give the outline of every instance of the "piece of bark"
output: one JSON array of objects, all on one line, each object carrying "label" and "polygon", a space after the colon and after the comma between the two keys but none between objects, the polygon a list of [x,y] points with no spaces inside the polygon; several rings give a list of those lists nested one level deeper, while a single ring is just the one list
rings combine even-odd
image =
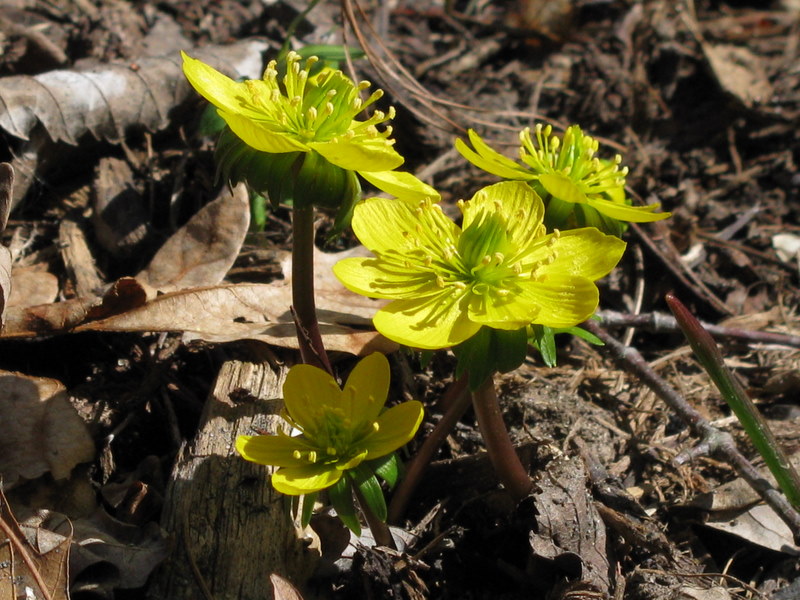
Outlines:
[{"label": "piece of bark", "polygon": [[212,597],[216,600],[263,600],[273,597],[269,574],[276,573],[301,586],[313,567],[314,557],[299,537],[291,516],[289,499],[275,491],[270,484],[268,468],[245,461],[235,452],[234,441],[239,434],[274,433],[284,425],[279,413],[282,406],[281,390],[287,369],[275,373],[266,365],[232,361],[224,364],[204,408],[199,431],[194,441],[182,447],[173,472],[161,524],[174,538],[174,550],[161,569],[150,592],[150,598],[161,600],[190,600]]},{"label": "piece of bark", "polygon": [[77,297],[82,298],[91,298],[101,294],[104,283],[98,274],[93,257],[87,243],[85,235],[80,223],[75,215],[65,217],[59,227],[59,243],[64,263],[69,274],[74,283]]}]

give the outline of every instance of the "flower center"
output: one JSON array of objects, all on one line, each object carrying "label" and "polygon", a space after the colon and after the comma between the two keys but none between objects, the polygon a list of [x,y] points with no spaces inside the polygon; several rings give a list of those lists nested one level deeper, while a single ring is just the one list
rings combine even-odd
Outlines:
[{"label": "flower center", "polygon": [[613,160],[602,160],[596,157],[600,142],[590,136],[584,135],[578,126],[570,126],[563,135],[563,142],[556,136],[552,134],[552,127],[538,124],[534,128],[535,144],[528,127],[520,133],[520,158],[539,174],[558,174],[571,180],[583,194],[600,194],[611,189],[624,187],[627,167],[620,169],[621,155],[616,155]]},{"label": "flower center", "polygon": [[457,247],[464,264],[463,281],[470,286],[474,294],[485,295],[493,292],[499,295],[507,295],[513,287],[514,279],[520,274],[520,267],[514,260],[517,250],[509,239],[508,230],[509,226],[505,218],[497,212],[485,211],[463,231]]},{"label": "flower center", "polygon": [[379,132],[376,126],[393,118],[395,113],[393,106],[387,113],[377,110],[366,121],[355,121],[356,116],[383,96],[383,92],[377,89],[364,102],[359,95],[371,85],[365,81],[356,85],[340,71],[327,69],[315,76],[310,76],[310,69],[318,61],[318,57],[310,57],[302,69],[300,65],[301,56],[291,51],[287,57],[286,75],[280,80],[276,61],[271,61],[265,71],[263,80],[246,82],[250,97],[242,100],[264,115],[264,125],[270,124],[275,131],[295,135],[302,142],[312,142],[338,141],[340,137],[346,140],[357,138],[381,138],[390,144],[391,126]]}]

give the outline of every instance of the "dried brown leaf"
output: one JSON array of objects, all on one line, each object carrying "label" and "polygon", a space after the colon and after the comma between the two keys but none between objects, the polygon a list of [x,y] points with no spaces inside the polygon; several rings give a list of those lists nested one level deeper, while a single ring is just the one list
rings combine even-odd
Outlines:
[{"label": "dried brown leaf", "polygon": [[[220,286],[179,291],[159,296],[140,308],[102,320],[91,322],[78,327],[75,331],[171,331],[186,332],[186,339],[200,339],[211,342],[228,342],[246,339],[258,340],[269,344],[291,348],[298,348],[294,324],[289,307],[291,303],[291,289],[284,284],[231,284]],[[317,303],[321,334],[327,349],[361,355],[375,351],[388,352],[395,350],[398,346],[373,331],[357,330],[347,326],[354,323],[364,324],[365,318],[350,313],[347,297],[350,293],[342,287],[339,294],[328,293],[319,297]]]},{"label": "dried brown leaf", "polygon": [[0,430],[3,434],[0,438],[0,473],[6,486],[14,483],[21,477],[31,480],[49,471],[55,479],[66,478],[78,463],[92,460],[95,452],[94,445],[85,425],[69,401],[62,385],[56,380],[31,377],[0,370]]},{"label": "dried brown leaf", "polygon": [[136,279],[162,292],[166,292],[189,288],[215,285],[221,282],[236,259],[247,232],[250,220],[249,197],[245,184],[239,184],[232,191],[225,187],[217,198],[199,211],[165,243],[153,258],[147,268],[137,275]]},{"label": "dried brown leaf", "polygon": [[21,523],[22,530],[47,531],[51,537],[68,537],[72,540],[70,568],[73,578],[79,578],[82,584],[72,592],[86,591],[105,592],[107,597],[113,597],[113,590],[119,588],[123,589],[138,588],[145,585],[149,576],[168,554],[168,546],[165,534],[155,521],[141,525],[133,525],[121,522],[109,515],[104,508],[99,507],[87,517],[70,520],[65,516],[54,511],[40,510],[31,518]]},{"label": "dried brown leaf", "polygon": [[[180,56],[176,54],[163,57],[141,59],[135,66],[128,62],[101,65],[81,70],[56,70],[33,76],[11,76],[0,79],[0,127],[13,136],[27,140],[36,125],[41,122],[53,141],[62,141],[75,145],[82,136],[88,133],[96,138],[116,142],[123,138],[125,130],[132,126],[142,126],[153,131],[165,128],[169,123],[169,113],[176,106],[190,97],[191,89],[182,74]],[[233,76],[244,75],[254,78],[260,77],[262,69],[261,53],[267,48],[267,43],[255,40],[247,40],[227,46],[211,46],[187,50],[194,56]]]},{"label": "dried brown leaf", "polygon": [[66,537],[58,543],[45,547],[40,544],[46,541],[46,536],[38,536],[32,541],[27,538],[14,518],[4,495],[0,492],[0,600],[16,600],[20,598],[42,600],[69,600],[68,583],[68,569],[70,537]]},{"label": "dried brown leaf", "polygon": [[295,586],[294,586],[286,579],[277,574],[273,573],[270,576],[270,581],[273,587],[273,594],[274,600],[303,600],[302,596]]},{"label": "dried brown leaf", "polygon": [[575,585],[585,585],[607,594],[610,588],[609,573],[609,559],[607,554],[605,526],[593,504],[587,489],[587,475],[582,460],[576,457],[562,457],[551,462],[535,481],[537,492],[533,495],[537,514],[538,531],[530,534],[531,547],[535,556],[556,561],[566,572]]},{"label": "dried brown leaf", "polygon": [[743,46],[724,44],[703,44],[703,48],[706,58],[715,78],[723,90],[737,99],[746,107],[751,108],[756,104],[767,100],[772,94],[772,86],[768,78],[761,58]]},{"label": "dried brown leaf", "polygon": [[57,276],[43,270],[39,265],[27,267],[13,268],[11,278],[13,285],[6,305],[9,309],[13,307],[24,308],[38,305],[51,303],[56,300],[59,290],[59,282]]}]

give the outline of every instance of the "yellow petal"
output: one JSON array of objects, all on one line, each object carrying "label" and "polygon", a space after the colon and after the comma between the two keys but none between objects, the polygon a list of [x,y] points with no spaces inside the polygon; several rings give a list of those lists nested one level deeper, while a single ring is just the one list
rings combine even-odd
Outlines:
[{"label": "yellow petal", "polygon": [[592,198],[588,200],[588,205],[601,213],[607,216],[617,220],[637,223],[642,222],[652,222],[662,220],[671,216],[671,213],[654,213],[653,211],[660,207],[656,204],[640,207],[636,207],[607,200],[598,198]]},{"label": "yellow petal", "polygon": [[373,320],[376,329],[386,337],[401,344],[420,349],[439,349],[456,345],[472,336],[480,329],[480,325],[469,320],[467,315],[466,296],[452,296],[449,291],[444,291],[441,295],[435,296],[394,301],[377,312]]},{"label": "yellow petal", "polygon": [[348,258],[337,262],[333,268],[333,272],[346,288],[356,293],[373,298],[387,298],[392,299],[426,295],[439,292],[434,274],[423,272],[417,269],[375,258]]},{"label": "yellow petal", "polygon": [[440,194],[432,187],[421,181],[411,173],[399,171],[365,171],[359,168],[359,174],[370,183],[377,188],[400,199],[412,202],[417,202],[430,197],[434,202],[438,202],[441,198]]},{"label": "yellow petal", "polygon": [[301,364],[291,367],[284,383],[283,389],[285,406],[291,417],[304,432],[308,438],[313,440],[324,425],[323,417],[325,412],[323,407],[337,406],[341,398],[341,390],[331,375],[319,368],[310,365]]},{"label": "yellow petal", "polygon": [[321,141],[309,142],[308,146],[316,151],[333,164],[347,170],[356,171],[381,171],[394,169],[402,164],[404,159],[385,138],[379,137],[372,138],[356,137],[350,140],[342,138],[336,141]]},{"label": "yellow petal", "polygon": [[586,196],[576,183],[572,181],[569,177],[559,173],[550,173],[548,174],[543,174],[539,176],[539,181],[548,193],[557,198],[565,202],[576,204],[585,204],[587,200]]},{"label": "yellow petal", "polygon": [[593,314],[597,307],[599,298],[599,293],[597,288],[590,280],[580,277],[566,275],[551,275],[543,282],[529,281],[518,284],[523,287],[526,301],[538,306],[539,310],[532,323],[544,325],[554,328],[571,327],[583,322]]},{"label": "yellow petal", "polygon": [[308,152],[309,147],[283,133],[271,131],[267,122],[259,122],[238,113],[221,110],[218,112],[233,132],[249,146],[259,151],[276,154],[299,151]]},{"label": "yellow petal", "polygon": [[322,490],[335,484],[343,476],[343,471],[336,469],[334,464],[317,463],[300,467],[281,468],[271,476],[272,486],[280,492],[289,495],[302,495]]},{"label": "yellow petal", "polygon": [[367,459],[374,459],[390,453],[408,443],[414,436],[422,421],[424,414],[423,405],[417,401],[408,401],[393,407],[383,413],[378,420],[379,430],[365,440],[368,452]]},{"label": "yellow petal", "polygon": [[530,180],[535,177],[532,173],[512,160],[497,152],[485,143],[472,129],[468,133],[470,141],[476,150],[472,150],[462,139],[456,139],[455,146],[459,153],[468,161],[483,170],[506,179],[519,180]]},{"label": "yellow petal", "polygon": [[423,232],[430,235],[428,239],[417,233],[417,226],[420,222],[420,217],[415,211],[417,206],[395,199],[369,198],[356,205],[352,222],[353,231],[361,242],[370,250],[377,253],[389,250],[401,253],[417,250],[419,246],[414,241],[427,245],[450,241],[454,245],[460,232],[457,226],[438,209],[434,208],[425,209],[427,230]]},{"label": "yellow petal", "polygon": [[472,294],[469,305],[469,317],[471,321],[497,329],[514,330],[527,326],[532,322],[539,310],[538,305],[531,303],[529,297],[523,294],[512,293],[502,297],[496,294],[491,294],[487,296]]},{"label": "yellow petal", "polygon": [[246,436],[242,435],[237,437],[235,444],[236,449],[242,457],[249,461],[261,464],[282,467],[293,467],[307,464],[307,461],[293,457],[295,450],[306,451],[310,448],[297,438],[293,438],[283,435],[266,436],[268,435]]},{"label": "yellow petal", "polygon": [[540,267],[537,271],[537,275],[546,275],[555,274],[580,276],[595,281],[607,275],[617,264],[625,251],[626,243],[615,236],[603,234],[594,227],[562,231],[558,238],[552,241],[551,248],[555,258],[551,264]]},{"label": "yellow petal", "polygon": [[487,186],[478,191],[470,200],[464,204],[464,215],[462,229],[467,229],[482,211],[499,211],[505,218],[508,224],[507,231],[511,242],[520,248],[524,248],[534,239],[543,235],[545,231],[542,222],[544,215],[544,205],[540,197],[525,183],[517,181],[508,181]]},{"label": "yellow petal", "polygon": [[343,389],[342,396],[342,409],[350,418],[355,432],[360,431],[362,427],[371,425],[380,413],[386,401],[388,393],[390,380],[390,369],[388,361],[384,355],[376,352],[360,360],[349,376]]},{"label": "yellow petal", "polygon": [[190,84],[207,100],[217,107],[228,112],[238,112],[242,110],[247,96],[244,84],[235,81],[208,65],[181,52],[183,60],[183,71]]}]

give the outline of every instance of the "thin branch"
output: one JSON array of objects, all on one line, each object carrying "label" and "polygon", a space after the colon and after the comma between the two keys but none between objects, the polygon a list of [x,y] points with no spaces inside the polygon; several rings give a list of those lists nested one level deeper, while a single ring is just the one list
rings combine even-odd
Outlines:
[{"label": "thin branch", "polygon": [[[606,327],[638,327],[654,333],[680,333],[681,331],[674,317],[665,313],[656,312],[646,313],[636,315],[605,310],[597,313]],[[772,344],[800,348],[800,336],[751,330],[717,325],[701,322],[702,326],[714,336],[718,338],[728,338],[751,343]]]},{"label": "thin branch", "polygon": [[700,444],[691,452],[686,454],[687,458],[701,454],[714,454],[733,466],[739,474],[761,497],[791,529],[796,543],[800,543],[800,515],[782,494],[776,490],[738,449],[731,435],[714,427],[676,391],[663,379],[662,379],[635,348],[625,346],[596,323],[590,320],[585,322],[581,326],[601,339],[606,345],[602,348],[650,388],[687,424],[694,435],[700,438]]}]

